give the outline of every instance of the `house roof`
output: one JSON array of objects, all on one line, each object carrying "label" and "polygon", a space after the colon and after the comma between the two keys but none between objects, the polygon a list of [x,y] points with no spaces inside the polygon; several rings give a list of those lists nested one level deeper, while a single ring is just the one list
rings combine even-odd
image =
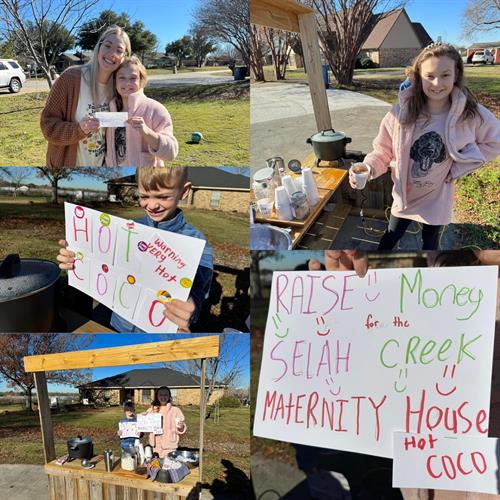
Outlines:
[{"label": "house roof", "polygon": [[[409,18],[404,8],[400,8],[388,13],[374,15],[378,19],[372,31],[364,43],[362,47],[363,50],[374,49],[379,49],[396,22],[401,15],[404,15]],[[421,23],[409,21],[422,47],[424,47],[432,43],[432,39],[427,32]]]},{"label": "house roof", "polygon": [[137,387],[156,388],[165,385],[171,388],[186,387],[200,387],[200,378],[196,376],[188,375],[169,368],[155,368],[153,369],[136,369],[88,383],[78,387],[91,388],[139,388]]},{"label": "house roof", "polygon": [[[239,174],[235,174],[213,167],[188,167],[188,178],[194,189],[202,187],[211,188],[250,190],[250,181],[248,176]],[[106,181],[109,184],[131,184],[136,185],[135,178],[135,174]]]},{"label": "house roof", "polygon": [[389,13],[379,14],[374,14],[377,19],[375,26],[362,46],[362,50],[371,49],[378,49],[382,44],[385,39],[397,20],[404,10],[402,7]]},{"label": "house roof", "polygon": [[416,35],[419,40],[422,47],[425,47],[434,42],[433,41],[433,40],[420,22],[411,22],[412,25]]}]

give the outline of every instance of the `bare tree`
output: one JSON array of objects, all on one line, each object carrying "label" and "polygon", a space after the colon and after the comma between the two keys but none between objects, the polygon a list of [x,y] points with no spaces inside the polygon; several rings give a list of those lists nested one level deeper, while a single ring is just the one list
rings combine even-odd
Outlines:
[{"label": "bare tree", "polygon": [[[317,11],[318,32],[325,56],[332,71],[338,83],[342,85],[348,85],[352,83],[356,59],[362,46],[377,23],[395,9],[404,5],[405,1],[389,0],[306,0]],[[375,9],[380,12],[376,16]]]},{"label": "bare tree", "polygon": [[276,80],[284,80],[289,57],[292,49],[291,45],[293,34],[287,31],[267,27],[263,29],[264,35],[271,54]]},{"label": "bare tree", "polygon": [[[90,12],[93,6],[97,4],[99,0],[53,0],[49,1],[43,0],[0,0],[0,33],[6,40],[15,40],[33,59],[36,65],[42,68],[50,88],[54,79],[50,71],[59,52],[59,47],[51,44],[56,38],[56,31],[64,27],[69,35],[73,34],[79,25]],[[46,48],[51,45],[51,54],[48,58]]]},{"label": "bare tree", "polygon": [[4,176],[3,177],[14,185],[13,197],[16,197],[17,192],[23,183],[24,180],[32,176],[33,172],[31,168],[25,167],[6,167],[1,169],[0,170],[0,177]]},{"label": "bare tree", "polygon": [[257,81],[265,81],[264,67],[263,62],[262,39],[262,34],[263,28],[257,25],[251,24],[250,31],[250,40],[251,44],[250,59],[250,66],[252,78]]},{"label": "bare tree", "polygon": [[202,0],[197,10],[194,14],[194,18],[197,25],[204,28],[206,34],[211,36],[216,40],[230,44],[237,49],[241,56],[245,65],[250,66],[250,33],[249,10],[249,0]]},{"label": "bare tree", "polygon": [[[0,379],[4,379],[10,387],[19,387],[28,399],[28,408],[32,411],[32,392],[35,387],[33,373],[26,373],[24,367],[24,356],[47,354],[79,350],[89,345],[94,336],[88,335],[84,337],[79,335],[55,334],[15,334],[11,335],[5,334],[0,336]],[[47,372],[47,381],[75,386],[83,384],[90,381],[90,372],[86,370],[73,370],[66,372],[62,371],[54,372]]]},{"label": "bare tree", "polygon": [[70,180],[75,174],[107,179],[118,176],[120,173],[113,171],[117,169],[111,169],[103,167],[81,167],[77,168],[73,167],[53,167],[46,166],[44,167],[36,167],[38,171],[38,177],[47,179],[52,187],[52,203],[58,204],[58,196],[59,182],[62,180]]},{"label": "bare tree", "polygon": [[[220,339],[220,349],[218,358],[208,358],[206,362],[206,381],[205,404],[207,404],[216,387],[221,385],[226,387],[233,385],[248,368],[249,360],[249,336],[239,333],[224,333],[219,335]],[[183,373],[197,377],[201,377],[201,360],[198,359],[194,360],[181,361],[174,363],[175,368]]]},{"label": "bare tree", "polygon": [[462,36],[467,39],[473,39],[477,33],[488,32],[500,28],[500,0],[468,0],[464,13],[463,26],[463,31]]}]

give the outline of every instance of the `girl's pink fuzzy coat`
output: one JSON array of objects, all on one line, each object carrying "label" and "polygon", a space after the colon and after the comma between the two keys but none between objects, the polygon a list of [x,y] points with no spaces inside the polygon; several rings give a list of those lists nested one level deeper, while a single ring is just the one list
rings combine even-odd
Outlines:
[{"label": "girl's pink fuzzy coat", "polygon": [[[149,439],[149,444],[153,447],[155,452],[158,452],[160,458],[165,458],[169,452],[176,450],[178,447],[179,439],[179,435],[184,434],[188,428],[185,423],[182,431],[178,431],[175,419],[179,418],[181,422],[186,422],[182,412],[178,407],[174,406],[170,403],[166,403],[168,404],[160,407],[160,413],[163,418],[163,434],[157,436],[150,432]],[[149,409],[146,413],[149,413],[153,410]]]},{"label": "girl's pink fuzzy coat", "polygon": [[[478,105],[479,113],[472,119],[460,119],[466,102],[466,97],[460,89],[455,86],[451,95],[452,101],[450,110],[446,120],[444,140],[447,152],[453,160],[450,170],[451,179],[457,179],[480,167],[486,162],[495,159],[500,153],[500,121],[484,106]],[[365,157],[364,162],[371,167],[371,178],[376,178],[391,168],[391,176],[394,184],[392,194],[394,200],[392,210],[395,215],[404,217],[406,213],[412,213],[412,207],[407,204],[406,189],[410,167],[410,153],[415,125],[401,125],[401,118],[406,111],[409,97],[415,91],[411,87],[400,93],[400,100],[382,120],[378,134],[373,143],[373,151]],[[428,206],[424,213],[419,213],[419,219],[426,223],[443,225],[451,222],[454,189],[453,182],[442,184],[442,191],[436,201]]]},{"label": "girl's pink fuzzy coat", "polygon": [[[140,90],[128,96],[128,118],[135,116],[143,117],[145,124],[154,131],[160,135],[160,145],[156,151],[149,147],[138,131],[129,126],[126,127],[126,162],[128,166],[163,166],[165,161],[170,161],[175,159],[178,153],[178,143],[173,134],[173,127],[170,115],[161,103],[144,95],[143,90]],[[118,166],[115,149],[115,128],[107,128],[106,135],[107,152],[105,161],[107,166]],[[114,98],[110,104],[110,111],[117,111],[116,101]]]}]

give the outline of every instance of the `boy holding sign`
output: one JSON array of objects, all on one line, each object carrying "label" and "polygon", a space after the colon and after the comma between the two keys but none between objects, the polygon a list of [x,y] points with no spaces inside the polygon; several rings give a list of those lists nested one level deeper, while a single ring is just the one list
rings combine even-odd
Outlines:
[{"label": "boy holding sign", "polygon": [[[144,210],[146,215],[134,221],[156,229],[161,237],[161,230],[206,240],[205,236],[195,228],[186,222],[182,210],[178,208],[179,202],[188,195],[191,185],[187,178],[187,167],[142,167],[137,169],[136,177],[139,189],[140,205]],[[210,289],[212,277],[213,264],[212,247],[206,242],[196,274],[191,287],[189,297],[186,301],[175,299],[165,302],[164,309],[164,314],[167,318],[178,326],[179,331],[189,331],[189,325],[197,320],[201,310],[203,302]],[[75,253],[67,248],[66,240],[59,240],[61,248],[57,259],[60,263],[59,268],[67,270],[73,269],[76,257]],[[120,332],[142,331],[114,312],[111,319],[111,326]]]}]

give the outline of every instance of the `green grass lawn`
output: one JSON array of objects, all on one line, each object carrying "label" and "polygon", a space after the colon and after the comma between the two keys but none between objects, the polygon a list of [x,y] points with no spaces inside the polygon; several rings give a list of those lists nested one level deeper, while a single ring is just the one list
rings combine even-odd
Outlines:
[{"label": "green grass lawn", "polygon": [[[249,423],[250,413],[248,408],[220,408],[220,420],[216,423],[211,419],[206,420],[204,431],[204,482],[210,484],[216,480],[225,481],[223,460],[228,460],[248,478],[250,474],[250,432]],[[89,435],[93,438],[95,454],[101,454],[105,448],[112,448],[117,454],[119,450],[119,440],[116,434],[119,419],[123,417],[121,406],[101,409],[80,409],[64,413],[53,413],[52,417],[54,429],[56,452],[58,456],[67,453],[66,440],[77,435]],[[10,411],[3,415],[0,410],[0,463],[16,464],[44,464],[43,450],[38,413],[27,413],[23,411]],[[188,428],[187,433],[180,438],[180,446],[199,448],[199,411],[197,407],[188,406],[182,408]],[[244,491],[247,485],[229,482],[226,486],[235,495]],[[139,407],[137,411],[143,411],[147,408]]]},{"label": "green grass lawn", "polygon": [[[180,145],[179,157],[171,165],[188,166],[246,166],[249,162],[249,84],[235,84],[184,86],[178,85],[156,89],[146,89],[145,93],[165,105],[172,117],[175,133]],[[44,164],[47,144],[39,128],[40,113],[44,107],[48,92],[40,92],[14,96],[0,97],[0,164],[7,166],[31,166]],[[202,132],[204,139],[200,144],[188,144],[194,131]]]}]

